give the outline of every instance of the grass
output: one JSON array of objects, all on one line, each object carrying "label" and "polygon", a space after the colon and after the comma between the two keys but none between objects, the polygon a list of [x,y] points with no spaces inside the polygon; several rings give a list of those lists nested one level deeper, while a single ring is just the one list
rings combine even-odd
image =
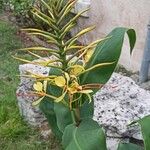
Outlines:
[{"label": "grass", "polygon": [[11,56],[14,52],[15,49],[19,48],[23,45],[22,44],[20,40],[16,35],[16,28],[9,24],[3,21],[0,21],[0,150],[44,150],[48,149],[51,150],[55,142],[53,139],[49,141],[43,141],[40,137],[40,136],[37,130],[31,128],[24,122],[19,113],[17,102],[15,94],[17,86],[19,82],[19,80],[16,76],[18,73],[18,68],[19,62],[15,61]]}]

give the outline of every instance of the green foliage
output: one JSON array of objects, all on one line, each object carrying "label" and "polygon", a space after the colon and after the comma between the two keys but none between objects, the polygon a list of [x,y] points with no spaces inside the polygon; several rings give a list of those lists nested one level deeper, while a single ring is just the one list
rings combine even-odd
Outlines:
[{"label": "green foliage", "polygon": [[149,150],[150,148],[150,132],[149,128],[150,124],[150,116],[147,116],[137,122],[140,124],[143,136],[144,140],[144,142],[145,150]]},{"label": "green foliage", "polygon": [[[85,67],[86,68],[88,68],[101,63],[110,62],[114,62],[113,64],[108,66],[104,66],[88,72],[82,75],[81,75],[80,79],[82,84],[97,83],[104,84],[107,82],[114,71],[118,62],[121,52],[124,39],[125,33],[127,33],[129,38],[131,48],[131,52],[134,46],[136,38],[135,36],[135,32],[133,29],[121,28],[122,27],[114,29],[107,37],[109,39],[98,44],[90,60]],[[93,77],[94,75],[94,79]]]},{"label": "green foliage", "polygon": [[5,7],[9,7],[15,14],[16,15],[20,15],[27,16],[28,14],[35,2],[35,0],[0,0],[0,3],[1,9],[5,9]]},{"label": "green foliage", "polygon": [[98,123],[89,118],[90,119],[83,119],[79,126],[77,126],[74,124],[68,125],[65,130],[62,141],[63,147],[64,145],[65,150],[100,150],[106,150],[106,141],[105,136],[103,130],[98,124]]},{"label": "green foliage", "polygon": [[131,125],[135,123],[138,123],[140,125],[143,137],[144,141],[144,146],[145,150],[149,150],[150,148],[150,132],[149,128],[150,124],[150,116],[145,116],[145,117],[139,120],[132,123]]},{"label": "green foliage", "polygon": [[54,103],[50,102],[49,100],[45,98],[45,100],[44,98],[40,105],[40,108],[45,115],[45,117],[46,117],[48,121],[52,131],[59,140],[61,141],[62,137],[62,133],[59,128],[58,128],[56,115],[54,111]]},{"label": "green foliage", "polygon": [[33,20],[33,17],[30,12],[32,8],[35,4],[36,0],[0,0],[0,12],[7,11],[9,11],[13,12],[13,13],[16,18],[17,23],[31,24],[32,23],[33,25],[34,21],[34,19],[31,23],[31,17]]},{"label": "green foliage", "polygon": [[36,0],[10,0],[9,3],[13,8],[14,11],[16,15],[21,15],[26,16],[31,9],[35,1]]},{"label": "green foliage", "polygon": [[58,102],[58,104],[54,103],[54,110],[56,115],[58,128],[59,128],[62,133],[64,132],[66,126],[72,123],[73,122],[71,116],[71,114],[69,108],[64,106],[63,104],[59,104]]}]

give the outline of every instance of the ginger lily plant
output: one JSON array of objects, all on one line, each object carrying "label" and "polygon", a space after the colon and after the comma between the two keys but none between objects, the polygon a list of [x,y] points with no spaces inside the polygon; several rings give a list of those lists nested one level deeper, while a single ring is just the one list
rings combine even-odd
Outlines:
[{"label": "ginger lily plant", "polygon": [[[36,29],[34,28],[22,29],[29,34],[43,38],[47,43],[48,47],[31,47],[22,49],[20,50],[26,51],[33,56],[40,59],[40,61],[31,61],[21,58],[14,57],[17,59],[25,62],[50,68],[49,76],[46,77],[29,72],[25,77],[30,77],[35,78],[36,81],[33,86],[33,93],[39,96],[39,99],[33,102],[33,105],[38,105],[45,115],[48,120],[53,132],[60,140],[65,150],[105,150],[107,149],[104,131],[93,118],[94,107],[93,96],[110,78],[118,62],[120,56],[125,34],[126,32],[128,35],[130,44],[131,52],[134,47],[136,39],[135,31],[131,29],[120,27],[113,30],[106,38],[95,41],[87,45],[80,45],[78,42],[79,37],[93,30],[95,27],[93,26],[83,29],[68,39],[68,35],[75,26],[77,20],[82,14],[89,10],[85,10],[71,17],[70,12],[73,8],[77,0],[40,0],[42,6],[41,10],[34,8],[31,10],[35,18],[43,22],[46,27],[47,31],[40,28]],[[123,144],[120,144],[117,150],[131,149],[135,149],[138,147],[130,143],[127,147]],[[45,53],[46,59],[41,59]],[[49,59],[52,54],[53,59]]]}]

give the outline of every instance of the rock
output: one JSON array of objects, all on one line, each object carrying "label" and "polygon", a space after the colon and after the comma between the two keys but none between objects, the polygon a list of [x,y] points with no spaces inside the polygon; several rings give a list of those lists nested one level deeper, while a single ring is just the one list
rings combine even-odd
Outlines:
[{"label": "rock", "polygon": [[47,140],[48,140],[52,137],[54,137],[54,136],[51,130],[50,129],[49,125],[48,124],[47,120],[44,122],[42,122],[38,129],[39,129],[39,130],[41,134],[42,139]]},{"label": "rock", "polygon": [[114,138],[108,137],[106,138],[107,144],[107,150],[117,150],[118,146],[120,142],[120,141],[124,143],[128,143],[129,141],[129,140],[125,138],[126,139]]},{"label": "rock", "polygon": [[107,136],[124,138],[122,137],[133,137],[138,139],[142,138],[138,124],[131,127],[127,126],[128,125],[132,122],[150,114],[150,92],[145,90],[141,88],[137,85],[135,83],[131,78],[120,75],[116,73],[114,73],[108,83],[98,92],[96,94],[94,97],[95,106],[94,119],[106,129],[107,135]]},{"label": "rock", "polygon": [[46,120],[46,119],[42,113],[39,109],[40,108],[34,107],[32,106],[32,102],[37,99],[38,99],[38,97],[32,94],[33,88],[34,79],[32,78],[23,77],[23,75],[27,75],[29,71],[30,72],[41,75],[48,76],[49,70],[49,68],[44,67],[31,64],[27,64],[23,65],[20,65],[19,68],[21,77],[21,81],[16,93],[18,102],[19,108],[21,114],[24,118],[30,125],[37,126],[42,124],[42,122]]},{"label": "rock", "polygon": [[141,87],[147,90],[150,90],[150,81],[146,81],[148,82],[141,83],[140,86]]},{"label": "rock", "polygon": [[136,84],[140,85],[139,84],[139,73],[135,73],[131,75],[130,78],[134,80]]}]

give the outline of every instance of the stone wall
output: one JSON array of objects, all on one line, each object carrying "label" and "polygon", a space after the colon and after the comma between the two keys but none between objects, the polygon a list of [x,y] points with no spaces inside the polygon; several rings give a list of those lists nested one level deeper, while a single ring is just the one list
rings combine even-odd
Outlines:
[{"label": "stone wall", "polygon": [[91,8],[89,13],[89,18],[85,18],[83,17],[78,21],[78,25],[76,29],[73,31],[75,32],[79,30],[85,26],[94,25],[96,25],[96,29],[88,35],[84,36],[79,40],[83,42],[83,43],[87,43],[90,41],[96,40],[96,39],[104,37],[107,34],[114,28],[118,26],[123,26],[133,28],[136,30],[137,36],[137,41],[136,46],[133,55],[130,60],[129,49],[129,47],[127,41],[125,43],[123,52],[121,57],[120,62],[125,67],[130,70],[135,71],[139,70],[140,68],[143,52],[145,41],[146,34],[147,30],[147,25],[150,19],[150,9],[149,11],[150,5],[150,1],[146,0],[95,0],[91,0]]}]

